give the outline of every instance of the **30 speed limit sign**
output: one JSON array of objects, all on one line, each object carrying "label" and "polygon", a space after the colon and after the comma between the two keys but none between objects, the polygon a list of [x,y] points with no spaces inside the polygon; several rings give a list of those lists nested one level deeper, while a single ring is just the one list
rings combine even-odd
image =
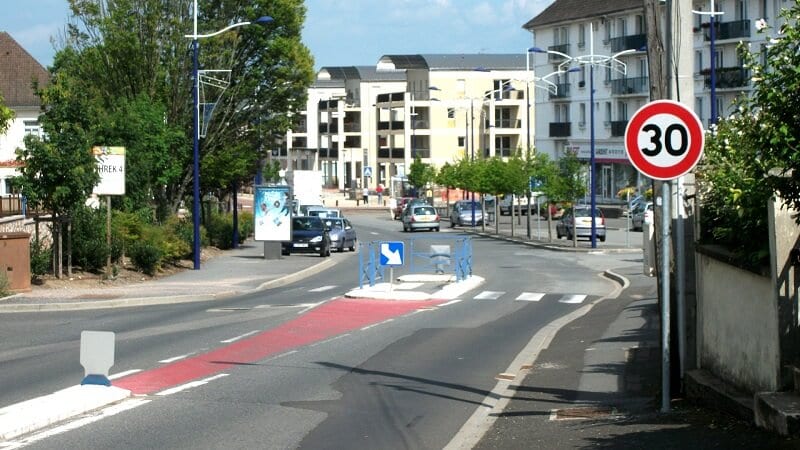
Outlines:
[{"label": "30 speed limit sign", "polygon": [[704,141],[704,132],[700,121],[696,114],[681,103],[669,100],[659,100],[648,103],[637,111],[628,122],[625,134],[625,147],[630,161],[643,175],[660,180],[673,180],[691,171],[702,156]]}]

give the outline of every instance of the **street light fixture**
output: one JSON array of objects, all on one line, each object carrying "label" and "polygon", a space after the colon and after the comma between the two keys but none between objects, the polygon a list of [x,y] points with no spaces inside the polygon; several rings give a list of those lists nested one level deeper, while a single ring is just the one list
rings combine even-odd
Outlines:
[{"label": "street light fixture", "polygon": [[605,67],[625,75],[627,65],[617,58],[621,56],[643,50],[641,49],[628,49],[609,55],[596,54],[594,50],[593,26],[590,22],[589,36],[590,45],[588,54],[574,57],[558,51],[541,49],[536,47],[529,48],[528,52],[553,54],[565,59],[558,67],[560,71],[574,63],[581,66],[589,66],[590,70],[589,76],[590,80],[590,189],[591,245],[592,249],[597,247],[596,224],[596,190],[595,181],[596,173],[595,158],[594,81],[594,66]]},{"label": "street light fixture", "polygon": [[200,270],[200,186],[199,179],[200,175],[199,166],[199,136],[200,132],[199,115],[199,98],[200,92],[199,67],[199,43],[198,39],[212,37],[238,27],[249,25],[253,23],[264,26],[275,21],[269,16],[262,16],[254,22],[247,21],[235,23],[215,32],[207,34],[198,34],[198,1],[194,0],[193,5],[193,34],[183,36],[192,39],[193,79],[194,84],[193,95],[193,124],[194,128],[193,137],[193,253],[194,270]]},{"label": "street light fixture", "polygon": [[724,14],[724,12],[716,11],[715,8],[715,2],[712,0],[710,6],[710,11],[708,12],[692,10],[694,14],[709,16],[709,31],[710,53],[710,57],[709,61],[710,65],[710,113],[710,124],[715,125],[718,120],[718,116],[716,94],[716,72],[715,27],[715,17]]}]

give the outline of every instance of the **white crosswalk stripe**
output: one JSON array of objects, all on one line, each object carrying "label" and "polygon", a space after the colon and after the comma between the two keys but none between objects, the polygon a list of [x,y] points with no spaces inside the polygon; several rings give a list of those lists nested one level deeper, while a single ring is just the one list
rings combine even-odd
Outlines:
[{"label": "white crosswalk stripe", "polygon": [[336,288],[338,286],[332,285],[328,285],[330,286],[325,286],[313,289],[312,289],[308,292],[322,292]]},{"label": "white crosswalk stripe", "polygon": [[474,297],[474,299],[479,300],[493,300],[497,299],[502,296],[506,292],[498,291],[484,291]]},{"label": "white crosswalk stripe", "polygon": [[559,299],[559,303],[576,304],[580,304],[586,299],[587,295],[577,294],[566,294],[568,295],[563,295],[561,299]]},{"label": "white crosswalk stripe", "polygon": [[546,294],[542,293],[535,293],[523,292],[523,293],[519,295],[516,299],[518,301],[532,301],[537,302],[541,300]]}]

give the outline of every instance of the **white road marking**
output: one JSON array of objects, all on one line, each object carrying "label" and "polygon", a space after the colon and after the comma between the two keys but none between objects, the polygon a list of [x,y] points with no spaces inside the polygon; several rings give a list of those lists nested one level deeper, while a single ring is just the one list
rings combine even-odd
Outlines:
[{"label": "white road marking", "polygon": [[135,369],[131,370],[125,371],[111,375],[107,379],[112,380],[118,379],[135,373],[141,372],[141,369]]},{"label": "white road marking", "polygon": [[158,361],[160,363],[169,363],[184,359],[194,354],[194,352],[191,353],[177,356]]},{"label": "white road marking", "polygon": [[373,232],[375,231],[369,233],[372,235],[379,235],[379,233],[377,232]]},{"label": "white road marking", "polygon": [[455,299],[446,303],[439,305],[439,307],[443,307],[458,303],[462,301],[461,299]]},{"label": "white road marking", "polygon": [[330,338],[326,340],[320,341],[316,343],[309,345],[309,347],[313,347],[331,342],[345,337],[350,336],[350,332],[345,334],[341,335]]},{"label": "white road marking", "polygon": [[309,290],[309,292],[322,292],[333,289],[337,287],[336,285],[331,285],[327,286],[324,286]]},{"label": "white road marking", "polygon": [[381,322],[369,325],[361,328],[361,331],[367,330],[374,327],[392,322],[395,319],[388,319]]},{"label": "white road marking", "polygon": [[502,291],[484,291],[474,297],[474,299],[479,300],[493,300],[497,299],[504,294],[506,293]]},{"label": "white road marking", "polygon": [[148,403],[153,400],[141,398],[131,398],[92,413],[92,416],[86,416],[39,433],[33,434],[16,441],[6,441],[0,444],[0,448],[5,449],[14,449],[24,447],[34,443],[81,427],[98,421],[103,419]]},{"label": "white road marking", "polygon": [[239,340],[257,333],[259,332],[259,330],[256,330],[252,331],[236,337],[220,341],[222,343],[231,343]]},{"label": "white road marking", "polygon": [[196,381],[188,383],[165,390],[158,393],[155,395],[162,396],[166,396],[192,388],[204,385],[212,381],[229,375],[225,373],[222,373],[211,377]]},{"label": "white road marking", "polygon": [[574,304],[580,304],[586,299],[587,295],[576,294],[574,295],[564,295],[559,301],[559,303]]},{"label": "white road marking", "polygon": [[516,299],[518,301],[532,301],[537,302],[541,300],[546,294],[542,293],[533,293],[523,292],[523,293],[519,295]]}]

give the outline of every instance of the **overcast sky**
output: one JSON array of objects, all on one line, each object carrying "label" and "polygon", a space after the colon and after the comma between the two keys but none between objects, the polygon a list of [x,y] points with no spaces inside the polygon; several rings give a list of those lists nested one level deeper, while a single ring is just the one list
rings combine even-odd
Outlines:
[{"label": "overcast sky", "polygon": [[[383,54],[440,53],[523,53],[532,44],[531,35],[521,27],[550,4],[553,0],[308,0],[306,23],[302,38],[314,56],[316,69],[326,66],[374,65]],[[68,17],[67,0],[0,0],[3,7],[0,16],[0,30],[8,32],[44,66],[51,65],[54,51],[50,38],[61,34]]]}]

